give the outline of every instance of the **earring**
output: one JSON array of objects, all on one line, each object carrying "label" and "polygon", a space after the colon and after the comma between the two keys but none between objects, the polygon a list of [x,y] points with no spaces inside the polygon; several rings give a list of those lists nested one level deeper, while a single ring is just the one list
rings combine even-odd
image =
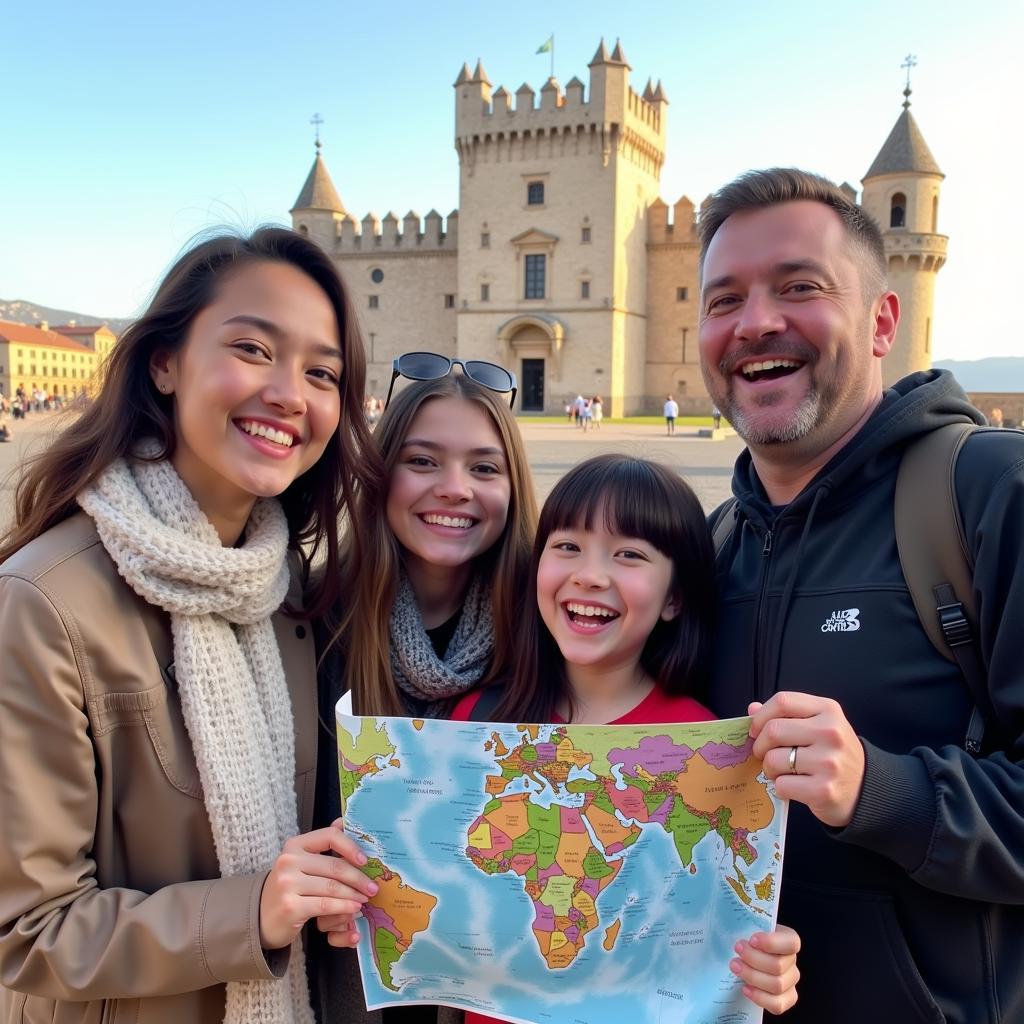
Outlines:
[{"label": "earring", "polygon": [[161,393],[166,393],[168,389],[168,385],[165,383],[161,383],[157,386]]}]

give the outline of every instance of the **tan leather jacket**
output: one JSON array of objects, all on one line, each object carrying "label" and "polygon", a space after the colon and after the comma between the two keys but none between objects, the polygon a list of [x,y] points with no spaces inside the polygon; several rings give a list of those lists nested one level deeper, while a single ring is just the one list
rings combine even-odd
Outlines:
[{"label": "tan leather jacket", "polygon": [[[194,759],[169,666],[172,660],[169,619],[126,586],[98,539],[92,520],[80,513],[29,544],[0,567],[0,985],[0,1022],[188,1024],[223,1020],[225,981],[280,977],[288,956],[274,954],[269,965],[259,945],[258,910],[264,874],[221,880]],[[274,622],[292,697],[296,731],[296,785],[301,829],[311,827],[317,725],[312,630],[279,614]]]}]

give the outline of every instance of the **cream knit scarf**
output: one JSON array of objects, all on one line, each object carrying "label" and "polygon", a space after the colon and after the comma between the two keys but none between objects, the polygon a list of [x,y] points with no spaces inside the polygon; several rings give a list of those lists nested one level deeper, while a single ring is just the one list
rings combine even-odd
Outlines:
[{"label": "cream knit scarf", "polygon": [[[271,619],[289,589],[286,559],[288,532],[284,512],[275,500],[259,500],[252,510],[242,547],[224,548],[218,534],[170,463],[119,459],[78,496],[79,505],[94,519],[101,541],[127,583],[144,599],[170,613],[176,676],[184,719],[193,747],[222,877],[264,873],[270,869],[285,840],[298,832],[294,777],[294,730],[289,694]],[[285,981],[253,980],[227,983],[225,1024],[312,1024],[301,943],[295,940]],[[140,446],[140,455],[154,454],[155,443]]]}]

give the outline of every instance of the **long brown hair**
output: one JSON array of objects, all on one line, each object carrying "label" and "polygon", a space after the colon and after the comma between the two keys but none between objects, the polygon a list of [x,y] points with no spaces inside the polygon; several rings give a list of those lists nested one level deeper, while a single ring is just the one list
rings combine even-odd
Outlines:
[{"label": "long brown hair", "polygon": [[[129,454],[142,438],[154,437],[160,445],[159,458],[170,458],[175,448],[173,397],[158,393],[150,376],[150,357],[159,349],[174,352],[183,344],[194,318],[214,300],[216,289],[225,276],[240,267],[262,261],[288,263],[318,283],[335,310],[342,350],[341,413],[339,428],[319,461],[278,496],[287,516],[291,543],[308,571],[310,559],[322,549],[326,565],[307,597],[305,616],[320,615],[332,602],[338,582],[338,521],[345,509],[351,508],[357,492],[379,477],[379,461],[362,412],[366,365],[364,346],[347,291],[329,257],[313,241],[285,228],[261,227],[248,236],[221,233],[201,241],[179,258],[165,276],[144,314],[124,331],[104,365],[102,387],[92,404],[55,438],[51,445],[27,464],[15,493],[15,524],[0,544],[0,562],[77,511],[76,496],[118,458]],[[350,518],[348,528],[354,535],[362,534],[362,523]]]},{"label": "long brown hair", "polygon": [[[507,676],[513,663],[514,642],[527,594],[528,564],[537,511],[528,462],[519,430],[505,398],[460,375],[452,374],[437,380],[412,383],[394,398],[377,425],[374,435],[389,482],[414,419],[425,403],[440,398],[458,398],[479,404],[491,419],[503,443],[510,479],[510,502],[504,531],[489,551],[479,556],[477,570],[490,577],[495,652],[484,682]],[[392,674],[390,660],[390,618],[398,586],[401,550],[386,518],[387,484],[377,489],[367,488],[358,495],[351,516],[365,525],[366,537],[361,543],[353,535],[345,538],[342,563],[347,592],[332,642],[341,642],[345,660],[344,689],[351,690],[357,714],[405,716],[406,712]],[[357,556],[361,563],[357,569],[351,568]]]},{"label": "long brown hair", "polygon": [[552,532],[568,529],[592,530],[599,515],[607,531],[645,540],[672,561],[672,594],[679,602],[680,612],[670,621],[658,620],[640,655],[640,667],[668,694],[699,694],[703,690],[710,658],[710,643],[715,607],[714,555],[710,532],[698,498],[677,473],[658,463],[626,455],[608,454],[593,457],[572,468],[552,489],[541,512],[531,558],[530,605],[520,628],[517,662],[512,680],[489,717],[494,721],[552,722],[560,698],[572,699],[563,656],[540,614],[535,596],[538,565]]}]

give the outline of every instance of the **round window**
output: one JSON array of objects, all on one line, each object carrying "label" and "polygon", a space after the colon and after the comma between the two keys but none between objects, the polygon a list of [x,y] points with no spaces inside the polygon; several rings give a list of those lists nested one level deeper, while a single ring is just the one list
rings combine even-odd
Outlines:
[{"label": "round window", "polygon": [[371,271],[371,279],[373,283],[378,284],[382,282],[384,278],[384,272],[380,268],[376,268]]}]

